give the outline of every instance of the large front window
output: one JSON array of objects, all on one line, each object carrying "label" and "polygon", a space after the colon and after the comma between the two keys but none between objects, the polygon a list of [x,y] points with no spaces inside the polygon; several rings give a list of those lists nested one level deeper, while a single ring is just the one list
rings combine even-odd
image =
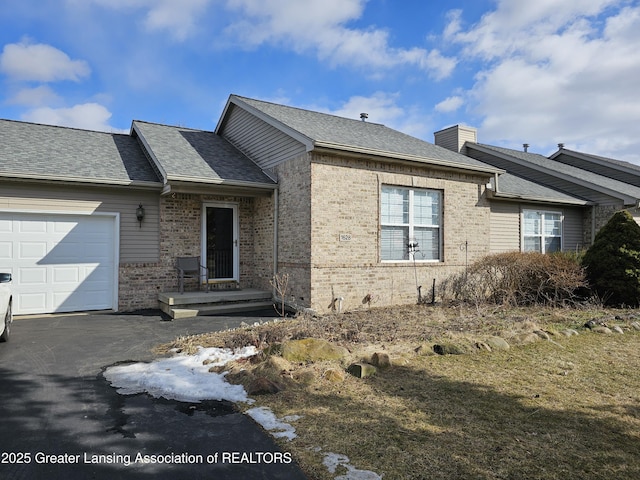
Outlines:
[{"label": "large front window", "polygon": [[523,243],[522,250],[526,252],[533,251],[543,253],[551,253],[561,250],[562,226],[562,214],[558,212],[531,210],[523,210]]},{"label": "large front window", "polygon": [[[383,186],[381,193],[381,257],[383,261],[400,261],[413,259],[414,254],[416,260],[440,260],[441,247],[442,197],[441,192],[437,191],[387,186]],[[417,244],[416,248],[410,248],[409,244]]]}]

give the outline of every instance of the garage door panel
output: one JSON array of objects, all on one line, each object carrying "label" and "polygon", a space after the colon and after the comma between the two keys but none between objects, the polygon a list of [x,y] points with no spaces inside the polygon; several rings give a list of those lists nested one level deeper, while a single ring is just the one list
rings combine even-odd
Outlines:
[{"label": "garage door panel", "polygon": [[18,227],[17,231],[20,233],[47,233],[47,224],[46,220],[30,219],[26,220],[18,220]]},{"label": "garage door panel", "polygon": [[17,259],[18,261],[25,260],[39,260],[44,258],[47,254],[47,242],[32,242],[22,241],[19,245],[19,255]]},{"label": "garage door panel", "polygon": [[4,241],[0,241],[0,262],[2,262],[4,267],[4,264],[9,262],[3,262],[6,260],[12,259],[13,257],[13,244],[12,242]]},{"label": "garage door panel", "polygon": [[[18,269],[19,283],[20,285],[27,285],[31,287],[38,285],[47,285],[47,267],[24,267]],[[18,283],[15,279],[14,282]]]},{"label": "garage door panel", "polygon": [[114,308],[117,277],[116,227],[113,216],[95,216],[67,214],[37,214],[0,212],[0,232],[6,232],[0,243],[0,268],[14,271],[14,310],[16,314],[45,313]]},{"label": "garage door panel", "polygon": [[25,314],[36,313],[45,313],[48,309],[46,293],[22,293],[18,292],[14,294],[15,304],[16,308],[20,305],[21,313]]},{"label": "garage door panel", "polygon": [[80,280],[80,267],[74,266],[54,266],[52,269],[53,276],[53,280],[56,284],[69,283],[76,285]]}]

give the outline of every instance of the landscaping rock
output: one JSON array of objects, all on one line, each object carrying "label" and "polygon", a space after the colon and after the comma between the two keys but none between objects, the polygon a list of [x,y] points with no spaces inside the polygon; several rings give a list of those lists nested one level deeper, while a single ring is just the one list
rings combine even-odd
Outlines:
[{"label": "landscaping rock", "polygon": [[344,381],[345,377],[344,373],[340,370],[336,369],[328,369],[323,375],[325,379],[333,383],[340,383]]},{"label": "landscaping rock", "polygon": [[619,326],[615,325],[617,326],[613,326],[611,330],[616,333],[623,334],[625,334],[624,333],[623,329]]},{"label": "landscaping rock", "polygon": [[477,342],[476,341],[475,346],[478,350],[483,351],[491,352],[492,350],[491,348],[487,343],[483,342]]},{"label": "landscaping rock", "polygon": [[636,330],[639,331],[640,331],[640,322],[635,321],[631,323],[631,327]]},{"label": "landscaping rock", "polygon": [[500,337],[494,336],[493,337],[489,337],[485,342],[492,350],[506,350],[510,348],[510,346],[508,342],[504,339]]},{"label": "landscaping rock", "polygon": [[364,378],[372,376],[377,373],[377,369],[375,366],[365,363],[356,363],[351,365],[347,368],[347,372],[357,378]]},{"label": "landscaping rock", "polygon": [[580,335],[579,334],[576,330],[572,329],[566,329],[559,332],[560,334],[565,336],[568,337],[576,335]]},{"label": "landscaping rock", "polygon": [[347,349],[332,344],[322,339],[310,338],[305,339],[287,341],[282,346],[282,357],[287,360],[293,362],[315,362],[327,360],[342,360],[348,353]]},{"label": "landscaping rock", "polygon": [[445,355],[449,354],[454,355],[459,355],[467,353],[466,349],[459,345],[447,343],[437,344],[433,345],[433,350],[436,354],[441,355]]},{"label": "landscaping rock", "polygon": [[596,326],[591,328],[591,331],[595,333],[604,334],[610,334],[613,332],[608,327],[604,326]]},{"label": "landscaping rock", "polygon": [[534,330],[536,331],[532,332],[542,339],[546,340],[550,340],[550,337],[548,333],[542,330]]},{"label": "landscaping rock", "polygon": [[417,355],[424,356],[428,356],[435,355],[432,345],[426,344],[422,344],[415,348],[414,350]]},{"label": "landscaping rock", "polygon": [[540,341],[541,337],[534,333],[524,333],[516,335],[512,338],[512,342],[523,345],[534,343]]},{"label": "landscaping rock", "polygon": [[245,388],[246,392],[250,395],[271,394],[277,393],[283,389],[283,386],[279,383],[265,377],[256,377],[249,381]]},{"label": "landscaping rock", "polygon": [[379,352],[377,352],[372,355],[371,364],[380,369],[385,369],[391,367],[391,362],[388,354]]}]

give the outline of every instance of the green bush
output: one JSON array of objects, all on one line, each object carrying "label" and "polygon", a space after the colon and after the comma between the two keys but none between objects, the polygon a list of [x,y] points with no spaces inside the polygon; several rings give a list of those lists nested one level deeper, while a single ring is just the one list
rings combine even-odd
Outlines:
[{"label": "green bush", "polygon": [[585,273],[576,254],[564,253],[544,254],[533,252],[508,252],[485,257],[471,265],[467,271],[448,278],[441,286],[441,293],[444,300],[462,301],[475,304],[491,303],[518,306],[541,304],[558,306],[577,301],[577,292],[586,286]]},{"label": "green bush", "polygon": [[591,288],[605,304],[616,305],[638,306],[640,299],[640,227],[627,211],[620,211],[613,215],[609,221],[597,234],[593,244],[584,255],[583,262]]}]

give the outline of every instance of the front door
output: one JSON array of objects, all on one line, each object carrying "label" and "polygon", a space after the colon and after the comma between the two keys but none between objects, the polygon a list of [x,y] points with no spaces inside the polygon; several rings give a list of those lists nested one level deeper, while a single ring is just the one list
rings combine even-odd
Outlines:
[{"label": "front door", "polygon": [[237,204],[205,204],[203,214],[203,257],[206,261],[206,265],[209,270],[209,279],[216,280],[233,280],[238,281],[238,225]]}]

